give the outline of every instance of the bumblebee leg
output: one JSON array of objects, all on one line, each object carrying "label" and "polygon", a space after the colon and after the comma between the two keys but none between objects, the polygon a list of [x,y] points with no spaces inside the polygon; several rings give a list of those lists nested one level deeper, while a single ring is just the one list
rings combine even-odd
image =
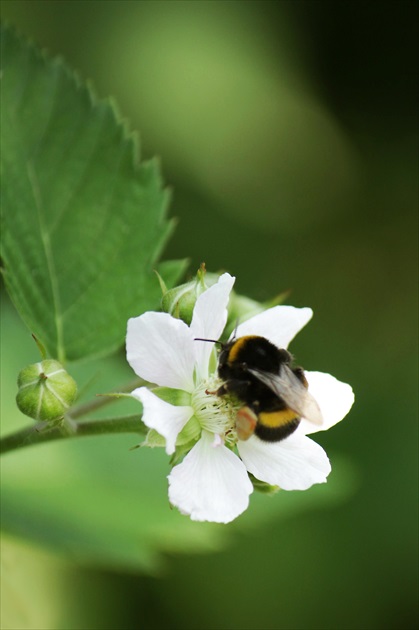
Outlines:
[{"label": "bumblebee leg", "polygon": [[251,381],[245,381],[237,379],[230,379],[219,387],[216,393],[219,396],[223,396],[229,394],[235,394],[239,398],[243,398],[246,394],[250,385],[251,385]]},{"label": "bumblebee leg", "polygon": [[218,388],[215,393],[219,396],[221,397],[229,393],[228,391],[227,384],[224,384]]},{"label": "bumblebee leg", "polygon": [[257,416],[255,412],[247,406],[241,409],[237,412],[235,425],[238,439],[244,441],[248,440],[255,431],[257,423]]}]

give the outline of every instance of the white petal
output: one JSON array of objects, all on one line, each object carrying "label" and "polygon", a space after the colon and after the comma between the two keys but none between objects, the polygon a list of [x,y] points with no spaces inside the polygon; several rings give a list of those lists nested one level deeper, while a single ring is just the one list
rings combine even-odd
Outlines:
[{"label": "white petal", "polygon": [[318,403],[323,417],[323,424],[319,426],[302,419],[297,431],[306,434],[328,429],[333,426],[344,418],[352,407],[354,400],[354,394],[351,386],[338,380],[329,374],[320,372],[314,372],[306,371],[305,373],[309,386],[309,391]]},{"label": "white petal", "polygon": [[307,323],[311,318],[313,314],[312,309],[307,307],[299,308],[283,305],[278,305],[258,314],[238,326],[236,333],[236,337],[240,337],[246,335],[258,335],[266,338],[279,348],[287,348],[290,342],[295,336]]},{"label": "white petal", "polygon": [[330,463],[324,450],[318,444],[301,434],[294,433],[284,440],[275,443],[265,442],[253,435],[247,442],[238,441],[238,447],[239,453],[248,470],[257,478],[272,485],[277,485],[284,490],[304,490],[317,483],[324,483],[331,469]]},{"label": "white petal", "polygon": [[232,521],[248,507],[249,497],[253,490],[244,465],[238,457],[223,445],[213,446],[213,435],[204,431],[200,440],[187,455],[181,464],[175,466],[169,476],[169,501],[183,513],[190,515],[192,520],[225,523]]},{"label": "white petal", "polygon": [[[217,283],[212,286],[199,296],[195,304],[192,321],[190,326],[193,337],[218,340],[225,326],[227,319],[227,309],[230,293],[236,279],[226,272],[219,278]],[[214,347],[214,344],[199,341],[195,341],[196,363],[200,378],[206,378],[208,374],[208,367],[209,357]]]},{"label": "white petal", "polygon": [[127,359],[136,374],[148,381],[159,385],[191,392],[194,386],[193,379],[193,373],[195,360],[194,343],[190,330],[184,322],[165,313],[148,312],[138,317],[129,319],[126,342],[127,352]]},{"label": "white petal", "polygon": [[193,408],[188,406],[174,406],[162,400],[145,387],[134,390],[131,395],[140,400],[143,405],[143,414],[142,419],[146,426],[155,430],[166,439],[166,452],[170,455],[175,451],[175,447],[177,436],[186,424],[193,414]]}]

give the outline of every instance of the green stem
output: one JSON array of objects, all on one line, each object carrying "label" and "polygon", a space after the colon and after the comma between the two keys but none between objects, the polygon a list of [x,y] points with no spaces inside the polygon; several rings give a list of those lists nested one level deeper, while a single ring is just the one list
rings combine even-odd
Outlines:
[{"label": "green stem", "polygon": [[118,398],[117,394],[121,394],[128,393],[141,386],[146,384],[145,380],[137,378],[120,387],[116,390],[111,390],[110,395],[102,394],[104,395],[98,395],[94,400],[78,405],[72,407],[70,411],[71,418],[75,419],[93,412],[111,403],[115,402]]},{"label": "green stem", "polygon": [[[120,433],[129,433],[145,435],[149,429],[143,423],[139,414],[126,416],[94,420],[76,421],[72,418],[66,417],[66,421],[57,426],[51,427],[42,422],[31,426],[4,437],[0,441],[0,454],[37,444],[43,443],[64,438],[68,438],[89,436]],[[71,432],[67,429],[71,425]]]},{"label": "green stem", "polygon": [[76,419],[91,413],[109,404],[118,400],[118,394],[123,395],[146,383],[141,379],[137,378],[107,395],[101,395],[89,402],[73,406],[60,420],[50,423],[42,422],[32,425],[0,439],[0,454],[26,447],[34,444],[38,444],[58,439],[116,433],[133,433],[145,435],[148,430],[138,414],[127,416],[104,419],[94,419],[82,421],[77,421]]}]

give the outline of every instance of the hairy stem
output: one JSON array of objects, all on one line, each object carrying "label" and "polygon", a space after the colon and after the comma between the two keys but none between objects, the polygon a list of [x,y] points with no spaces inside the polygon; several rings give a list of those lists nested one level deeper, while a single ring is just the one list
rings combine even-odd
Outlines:
[{"label": "hairy stem", "polygon": [[82,404],[76,405],[71,408],[70,413],[72,419],[78,418],[93,412],[111,403],[115,402],[118,398],[118,394],[122,394],[130,392],[146,383],[145,381],[139,378],[137,378],[120,387],[116,390],[112,390],[109,395],[98,395],[95,399]]},{"label": "hairy stem", "polygon": [[43,443],[64,438],[69,438],[108,434],[121,433],[131,433],[139,435],[145,435],[149,429],[143,423],[139,414],[125,416],[94,420],[75,421],[74,419],[66,417],[61,423],[52,426],[45,422],[41,422],[6,436],[0,440],[0,454],[37,444]]},{"label": "hairy stem", "polygon": [[109,404],[118,400],[119,394],[123,395],[144,384],[143,380],[138,378],[105,395],[101,395],[90,401],[72,407],[63,418],[53,422],[40,422],[3,437],[0,441],[0,454],[32,445],[60,439],[96,435],[116,433],[131,433],[145,435],[149,429],[142,422],[140,414],[102,419],[93,419],[81,421],[76,420]]}]

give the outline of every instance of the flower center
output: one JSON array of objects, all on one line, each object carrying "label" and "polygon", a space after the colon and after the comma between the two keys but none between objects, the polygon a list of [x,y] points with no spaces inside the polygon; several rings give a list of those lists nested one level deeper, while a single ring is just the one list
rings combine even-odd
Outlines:
[{"label": "flower center", "polygon": [[199,384],[192,394],[191,404],[194,410],[194,414],[203,429],[220,436],[230,443],[235,443],[237,439],[235,428],[235,418],[237,410],[233,404],[227,399],[214,394],[222,382],[217,377],[210,377],[209,379]]}]

